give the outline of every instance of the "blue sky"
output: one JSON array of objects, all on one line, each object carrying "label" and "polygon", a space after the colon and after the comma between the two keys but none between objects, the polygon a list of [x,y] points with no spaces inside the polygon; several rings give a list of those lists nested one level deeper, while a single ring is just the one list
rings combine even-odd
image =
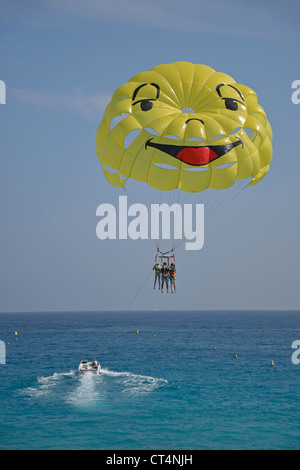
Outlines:
[{"label": "blue sky", "polygon": [[[89,0],[2,0],[0,22],[0,80],[6,81],[7,103],[0,106],[0,149],[1,163],[0,186],[0,311],[121,310],[130,306],[135,309],[299,309],[299,200],[299,130],[300,105],[291,104],[292,82],[300,78],[299,61],[299,3],[295,1],[187,1]],[[269,173],[259,185],[244,191],[206,224],[204,249],[196,252],[185,251],[183,244],[176,252],[178,294],[174,296],[152,292],[152,276],[139,291],[153,264],[154,250],[151,241],[100,241],[96,236],[96,207],[102,203],[116,203],[119,193],[107,183],[95,152],[95,135],[104,110],[116,88],[136,74],[161,63],[169,63],[177,60],[207,64],[255,90],[273,128],[273,160]]]}]

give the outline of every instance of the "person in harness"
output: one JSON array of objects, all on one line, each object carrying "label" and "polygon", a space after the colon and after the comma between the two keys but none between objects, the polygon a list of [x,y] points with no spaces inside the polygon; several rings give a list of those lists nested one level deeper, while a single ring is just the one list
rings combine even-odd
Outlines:
[{"label": "person in harness", "polygon": [[161,266],[157,261],[153,268],[154,271],[155,269],[155,277],[153,290],[156,286],[156,282],[158,281],[158,286],[160,291],[161,285],[161,271],[162,267]]},{"label": "person in harness", "polygon": [[169,266],[170,277],[170,281],[171,291],[172,293],[176,293],[176,267],[174,263],[171,263],[170,268]]},{"label": "person in harness", "polygon": [[170,269],[170,265],[166,265],[168,264],[165,262],[164,262],[161,269],[162,280],[161,285],[161,292],[163,293],[164,282],[166,284],[167,294],[169,291],[169,287]]}]

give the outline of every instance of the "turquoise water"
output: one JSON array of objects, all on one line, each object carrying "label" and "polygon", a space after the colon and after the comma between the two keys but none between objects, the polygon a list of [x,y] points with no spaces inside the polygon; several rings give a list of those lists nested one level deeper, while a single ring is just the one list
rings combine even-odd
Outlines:
[{"label": "turquoise water", "polygon": [[[1,405],[0,428],[0,449],[116,449],[121,450],[154,449],[300,449],[300,366],[292,363],[292,342],[300,339],[300,312],[152,312],[0,314],[0,339],[6,343],[6,364],[0,364],[0,393]],[[77,368],[81,359],[95,357],[100,361],[103,371],[100,375],[78,375]]]}]

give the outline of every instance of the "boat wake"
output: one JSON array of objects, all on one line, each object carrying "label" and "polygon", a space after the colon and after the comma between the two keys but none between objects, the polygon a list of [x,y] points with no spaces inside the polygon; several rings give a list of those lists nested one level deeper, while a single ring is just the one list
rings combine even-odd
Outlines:
[{"label": "boat wake", "polygon": [[101,388],[102,377],[91,372],[91,373],[88,372],[76,377],[78,379],[76,388],[69,393],[66,398],[67,403],[80,405],[86,407],[93,405],[98,401],[103,400],[105,393],[102,386]]},{"label": "boat wake", "polygon": [[110,370],[106,368],[102,368],[99,375],[91,373],[78,374],[77,371],[71,370],[70,372],[54,373],[54,375],[38,377],[35,385],[19,390],[18,394],[31,399],[51,398],[62,399],[67,402],[73,404],[80,404],[88,406],[111,396],[121,393],[135,396],[148,394],[168,384],[166,379],[136,374],[127,371],[121,372]]},{"label": "boat wake", "polygon": [[37,398],[53,394],[53,390],[57,385],[62,384],[65,378],[71,378],[75,376],[75,371],[70,370],[72,371],[65,373],[56,373],[56,371],[53,375],[46,377],[37,377],[37,383],[35,386],[24,388],[26,389],[19,390],[19,394],[31,398]]},{"label": "boat wake", "polygon": [[109,377],[115,378],[120,381],[123,388],[122,392],[136,395],[150,393],[156,389],[169,383],[168,381],[162,378],[157,378],[149,376],[139,375],[129,372],[120,372],[112,371],[108,369],[101,369],[101,373]]}]

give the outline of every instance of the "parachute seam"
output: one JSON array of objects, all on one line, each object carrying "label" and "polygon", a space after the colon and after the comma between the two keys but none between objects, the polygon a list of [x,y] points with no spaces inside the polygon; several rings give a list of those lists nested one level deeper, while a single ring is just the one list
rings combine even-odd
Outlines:
[{"label": "parachute seam", "polygon": [[[182,81],[182,78],[180,72],[177,67],[175,62],[175,64],[173,64],[176,70],[180,80],[180,84],[182,92],[183,98],[185,101],[185,93]],[[184,103],[181,103],[181,110],[182,108],[182,107]],[[178,99],[179,101],[179,96]]]},{"label": "parachute seam", "polygon": [[171,89],[174,95],[177,100],[177,103],[173,101],[173,99],[170,100],[173,102],[179,109],[180,107],[180,102],[178,98],[178,96],[173,87],[170,83],[169,81],[162,73],[152,69],[150,70],[155,73],[161,77],[167,82]]},{"label": "parachute seam", "polygon": [[217,72],[214,70],[212,70],[211,73],[210,73],[202,84],[197,95],[198,97],[201,94],[202,90],[211,76],[215,73]]}]

